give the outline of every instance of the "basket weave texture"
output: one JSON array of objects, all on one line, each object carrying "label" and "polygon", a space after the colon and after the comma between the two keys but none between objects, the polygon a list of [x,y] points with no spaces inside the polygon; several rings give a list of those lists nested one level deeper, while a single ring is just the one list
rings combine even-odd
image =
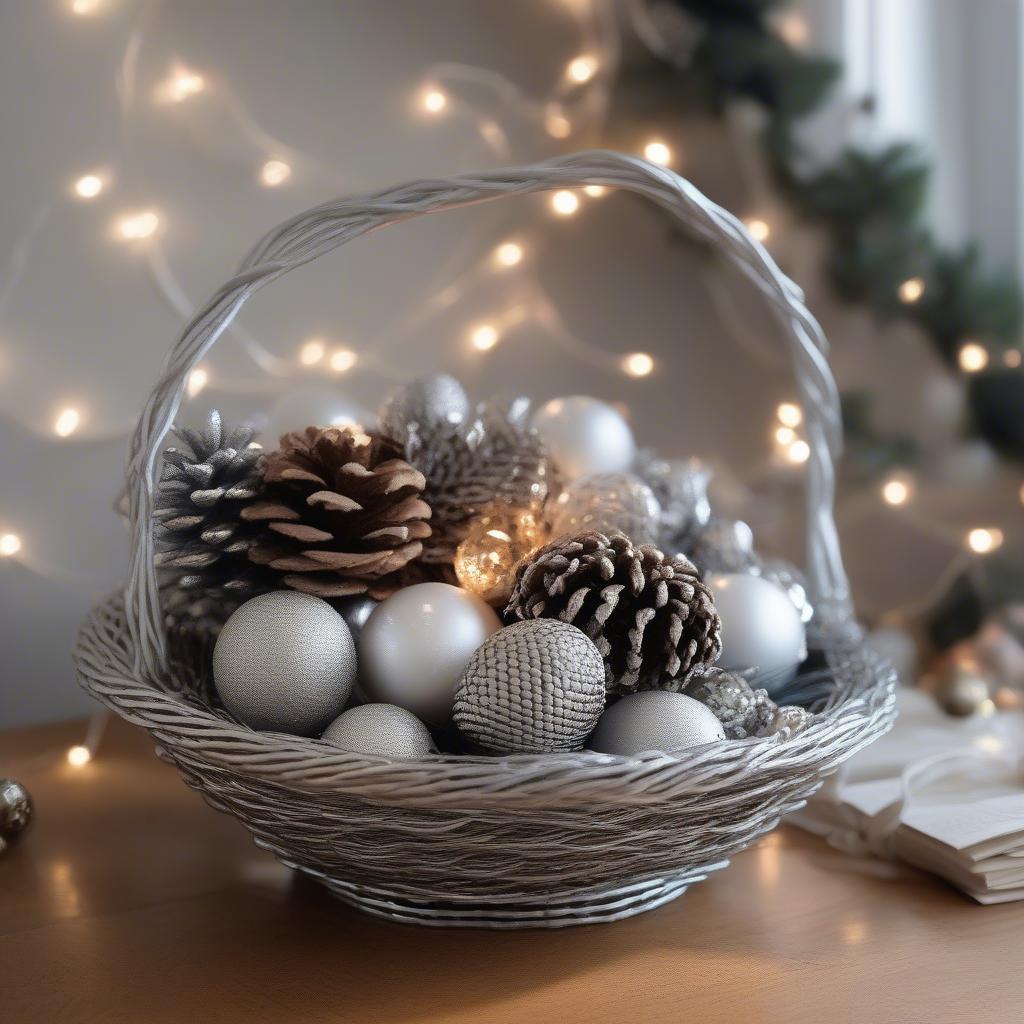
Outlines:
[{"label": "basket weave texture", "polygon": [[[231,813],[284,862],[322,881],[340,898],[384,917],[421,924],[505,928],[567,925],[619,919],[658,906],[718,868],[796,809],[844,760],[888,730],[894,717],[894,673],[864,645],[854,622],[832,516],[833,463],[841,445],[838,400],[821,333],[800,294],[738,221],[670,170],[626,155],[600,151],[577,154],[540,164],[401,186],[375,195],[337,200],[299,215],[271,232],[191,322],[173,349],[133,439],[127,486],[134,544],[126,592],[99,605],[84,624],[75,654],[80,681],[99,700],[155,737],[159,751],[214,808]],[[432,755],[412,762],[355,755],[316,740],[248,729],[205,702],[193,671],[167,655],[153,563],[152,511],[158,454],[180,406],[188,376],[257,288],[366,232],[416,216],[504,196],[589,184],[623,188],[646,196],[671,213],[692,234],[716,246],[765,296],[788,343],[807,420],[808,579],[816,608],[814,644],[828,665],[832,687],[803,731],[626,758],[589,752],[493,757]]]}]

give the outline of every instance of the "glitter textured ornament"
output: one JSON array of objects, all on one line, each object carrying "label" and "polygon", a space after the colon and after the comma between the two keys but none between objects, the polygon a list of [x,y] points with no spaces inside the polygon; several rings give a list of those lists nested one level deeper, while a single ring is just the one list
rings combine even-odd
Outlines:
[{"label": "glitter textured ornament", "polygon": [[213,671],[217,692],[228,711],[248,727],[308,736],[317,735],[340,714],[349,699],[356,675],[355,645],[344,619],[326,602],[314,596],[293,591],[274,591],[249,600],[232,614],[219,635],[213,655]]},{"label": "glitter textured ornament", "polygon": [[473,524],[456,551],[454,566],[459,585],[481,597],[491,605],[503,605],[510,596],[518,564],[541,547],[548,538],[548,529],[540,504],[520,509],[498,501],[487,508]]},{"label": "glitter textured ornament", "polygon": [[684,553],[704,573],[737,573],[748,572],[759,565],[759,560],[753,550],[753,535],[749,526],[744,521],[712,518],[703,529],[697,533]]},{"label": "glitter textured ornament", "polygon": [[588,396],[570,396],[549,401],[537,410],[531,422],[544,441],[560,476],[567,481],[599,473],[613,473],[627,471],[635,458],[635,444],[631,429],[621,414],[612,406]]},{"label": "glitter textured ornament", "polygon": [[579,750],[596,725],[605,705],[604,662],[593,642],[575,627],[549,618],[516,622],[489,637],[474,654],[457,687],[453,719],[460,732],[477,748],[494,754],[541,753]]},{"label": "glitter textured ornament", "polygon": [[660,686],[684,678],[697,666],[715,663],[721,650],[720,624],[711,595],[694,566],[680,555],[669,559],[651,545],[635,545],[623,534],[608,536],[595,531],[557,538],[520,566],[505,617],[513,619],[556,618],[579,627],[593,640],[605,661],[607,689],[619,693]]},{"label": "glitter textured ornament", "polygon": [[591,530],[607,534],[621,531],[636,544],[657,543],[661,507],[651,488],[631,473],[607,473],[588,476],[571,482],[563,489],[551,507],[550,514],[552,535],[576,534]]},{"label": "glitter textured ornament", "polygon": [[467,395],[459,381],[447,374],[440,373],[425,376],[401,385],[390,392],[380,406],[377,416],[379,432],[403,445],[409,441],[410,430],[429,433],[440,427],[449,427],[463,423],[469,415],[470,407]]},{"label": "glitter textured ornament", "polygon": [[710,523],[711,509],[707,491],[712,471],[698,459],[676,460],[662,459],[649,450],[643,449],[638,454],[632,469],[637,477],[650,487],[659,504],[659,544],[669,550],[686,552],[696,534]]},{"label": "glitter textured ornament", "polygon": [[324,741],[348,751],[377,757],[415,759],[437,751],[429,729],[408,710],[390,704],[370,703],[346,710],[326,729],[322,737]]},{"label": "glitter textured ornament", "polygon": [[725,736],[730,739],[765,736],[774,731],[775,717],[779,709],[764,689],[754,690],[742,675],[717,668],[710,668],[693,674],[682,692],[699,701],[710,710],[722,724]]},{"label": "glitter textured ornament", "polygon": [[21,784],[11,779],[0,779],[0,852],[3,852],[7,845],[17,839],[28,827],[31,822],[34,808],[30,794]]},{"label": "glitter textured ornament", "polygon": [[670,751],[722,740],[725,736],[722,725],[710,710],[689,696],[675,692],[652,690],[626,695],[604,712],[588,744],[589,748],[599,752],[629,756],[647,751]]}]

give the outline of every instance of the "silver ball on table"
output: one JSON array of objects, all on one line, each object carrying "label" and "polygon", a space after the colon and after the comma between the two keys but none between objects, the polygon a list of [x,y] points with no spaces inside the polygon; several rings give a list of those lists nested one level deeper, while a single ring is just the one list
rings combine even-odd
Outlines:
[{"label": "silver ball on table", "polygon": [[28,828],[33,816],[33,803],[29,792],[19,783],[10,779],[0,779],[0,853],[4,850],[8,844],[16,839]]},{"label": "silver ball on table", "polygon": [[991,697],[990,681],[979,669],[969,664],[953,664],[945,667],[936,678],[935,695],[939,703],[949,714],[959,717],[965,717],[980,713],[989,713],[994,707]]}]

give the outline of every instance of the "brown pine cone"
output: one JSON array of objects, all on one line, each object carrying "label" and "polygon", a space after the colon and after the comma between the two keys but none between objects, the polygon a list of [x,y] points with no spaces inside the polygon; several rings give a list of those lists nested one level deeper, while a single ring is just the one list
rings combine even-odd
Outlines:
[{"label": "brown pine cone", "polygon": [[556,618],[576,625],[594,641],[605,662],[606,689],[617,694],[666,686],[687,677],[696,667],[713,664],[721,654],[720,621],[710,593],[695,567],[682,555],[668,559],[652,545],[634,545],[625,535],[587,532],[555,539],[519,568],[505,619]]},{"label": "brown pine cone", "polygon": [[249,552],[249,559],[278,571],[285,586],[322,597],[337,597],[363,593],[382,598],[399,587],[398,572],[422,553],[423,540],[430,535],[430,507],[421,499],[425,477],[401,458],[398,446],[387,438],[366,434],[359,428],[311,428],[282,437],[280,449],[266,456],[262,499],[243,510],[243,519],[262,524],[262,533]]}]

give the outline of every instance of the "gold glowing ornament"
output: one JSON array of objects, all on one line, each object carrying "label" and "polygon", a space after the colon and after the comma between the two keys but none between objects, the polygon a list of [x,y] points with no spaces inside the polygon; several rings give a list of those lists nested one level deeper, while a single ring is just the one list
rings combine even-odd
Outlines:
[{"label": "gold glowing ornament", "polygon": [[504,604],[510,595],[514,581],[516,565],[541,547],[548,540],[548,530],[539,505],[520,509],[499,503],[481,515],[456,550],[454,566],[459,585],[493,605]]}]

